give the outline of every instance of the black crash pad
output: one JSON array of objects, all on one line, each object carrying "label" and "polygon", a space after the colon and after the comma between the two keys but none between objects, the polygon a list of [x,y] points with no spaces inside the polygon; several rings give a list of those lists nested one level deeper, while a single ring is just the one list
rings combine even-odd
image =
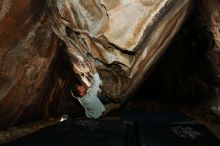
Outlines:
[{"label": "black crash pad", "polygon": [[158,146],[220,146],[220,143],[218,139],[213,135],[210,132],[207,128],[202,125],[198,124],[154,124],[146,125],[146,123],[138,123],[137,126],[137,133],[138,137],[137,141],[137,145],[144,146],[142,145]]},{"label": "black crash pad", "polygon": [[131,110],[126,112],[122,119],[129,127],[129,135],[131,140],[135,141],[135,143],[131,141],[129,146],[220,146],[220,141],[204,126],[200,124],[191,118],[181,113],[177,112],[170,111],[148,112],[141,109]]}]

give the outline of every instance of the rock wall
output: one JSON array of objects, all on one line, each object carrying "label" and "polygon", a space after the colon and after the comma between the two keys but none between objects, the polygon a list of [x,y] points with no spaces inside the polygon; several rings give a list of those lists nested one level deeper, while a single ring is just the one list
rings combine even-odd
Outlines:
[{"label": "rock wall", "polygon": [[[215,70],[216,75],[217,73],[218,82],[220,79],[220,1],[216,0],[204,0],[200,1],[197,1],[197,7],[196,7],[201,14],[200,18],[201,20],[201,24],[206,25],[208,29],[206,30],[212,34],[212,37],[214,41],[214,46],[209,51],[209,59],[212,63],[212,66]],[[214,106],[219,107],[219,108],[216,108],[219,115],[220,112],[220,87],[218,87],[215,91],[216,96],[215,97],[211,102],[211,106]]]},{"label": "rock wall", "polygon": [[100,75],[103,82],[102,89],[106,93],[113,99],[118,100],[124,100],[136,89],[146,74],[165,51],[166,47],[182,25],[186,16],[190,13],[191,4],[190,0],[179,1],[173,0],[158,0],[154,1],[148,0],[111,0],[93,0],[89,1],[77,0],[72,1],[66,0],[49,0],[48,3],[48,9],[47,13],[53,29],[57,36],[64,41],[67,47],[67,51],[70,55],[72,59],[73,69],[85,83],[88,81],[86,77],[89,70],[85,71],[84,67],[74,66],[77,62],[80,62],[87,66],[87,57],[89,53],[95,60]]},{"label": "rock wall", "polygon": [[0,129],[10,126],[18,122],[21,117],[26,113],[26,119],[30,119],[42,117],[46,103],[49,99],[46,95],[46,93],[50,87],[50,82],[48,78],[49,74],[50,74],[53,62],[58,46],[58,39],[51,29],[44,12],[44,8],[45,2],[42,0],[38,1],[32,0],[25,0],[21,1],[17,0],[1,0],[0,3]]},{"label": "rock wall", "polygon": [[212,33],[215,43],[214,48],[210,49],[210,60],[212,60],[215,69],[218,74],[219,79],[220,77],[220,70],[219,66],[220,62],[219,58],[220,46],[220,28],[220,1],[216,0],[206,0],[208,1],[203,0],[203,1],[200,2],[199,0],[197,3],[197,8],[200,12],[202,14],[201,17],[201,22],[202,24],[207,26],[209,31]]}]

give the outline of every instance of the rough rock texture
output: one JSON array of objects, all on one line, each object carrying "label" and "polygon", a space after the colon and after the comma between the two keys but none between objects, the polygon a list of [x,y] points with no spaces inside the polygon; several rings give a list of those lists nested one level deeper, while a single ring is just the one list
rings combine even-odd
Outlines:
[{"label": "rough rock texture", "polygon": [[89,87],[88,71],[81,67],[73,65],[83,61],[84,66],[87,66],[88,52],[96,61],[96,65],[99,70],[103,83],[102,90],[106,92],[113,99],[123,100],[135,90],[143,79],[146,74],[152,66],[160,57],[165,51],[166,47],[179,29],[190,10],[192,1],[188,0],[181,1],[171,0],[110,0],[93,0],[89,1],[79,0],[48,0],[48,9],[47,13],[54,31],[60,39],[64,41],[67,47],[67,51],[70,55],[72,59],[73,69],[81,78]]},{"label": "rough rock texture", "polygon": [[[64,49],[69,55],[72,70],[89,86],[90,84],[90,75],[87,62],[88,58],[92,57],[95,61],[96,66],[103,82],[102,90],[114,100],[124,100],[136,89],[144,77],[155,63],[165,51],[166,47],[170,42],[182,25],[191,8],[191,0],[92,0],[88,1],[82,0],[25,0],[21,1],[17,0],[0,0],[0,107],[0,129],[49,116],[71,111],[75,112],[74,106],[70,99],[65,95],[70,93],[68,86],[74,78],[69,74],[65,77],[67,69],[64,63],[62,56]],[[66,47],[59,45],[60,41],[59,38],[65,43]]]},{"label": "rough rock texture", "polygon": [[[213,48],[210,49],[209,54],[209,59],[211,60],[213,68],[214,68],[218,78],[219,81],[220,79],[220,1],[218,0],[204,0],[200,1],[197,1],[197,6],[196,8],[200,11],[201,15],[201,22],[202,24],[207,26],[208,30],[206,31],[210,31],[212,35],[212,37],[214,40],[214,44]],[[216,97],[212,102],[211,104],[217,106],[219,106],[218,113],[220,113],[220,86],[215,92],[217,93]]]},{"label": "rough rock texture", "polygon": [[212,61],[217,73],[220,79],[220,70],[219,66],[220,62],[219,60],[220,44],[220,7],[220,1],[216,0],[203,0],[197,2],[197,8],[200,12],[202,14],[201,17],[201,22],[203,25],[207,25],[209,32],[210,30],[212,34],[215,42],[215,44],[214,48],[210,50],[210,58]]},{"label": "rough rock texture", "polygon": [[51,30],[44,12],[45,1],[26,0],[22,1],[16,0],[0,0],[0,129],[10,126],[18,122],[18,120],[23,116],[27,119],[31,119],[41,117],[41,118],[46,106],[49,99],[46,95],[48,91],[50,83],[47,76],[50,74],[52,62],[54,59],[58,45],[58,39]]}]

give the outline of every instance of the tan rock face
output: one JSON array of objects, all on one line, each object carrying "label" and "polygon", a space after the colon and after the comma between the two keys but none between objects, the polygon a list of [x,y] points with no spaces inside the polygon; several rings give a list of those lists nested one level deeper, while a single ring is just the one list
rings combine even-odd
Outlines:
[{"label": "tan rock face", "polygon": [[80,75],[84,74],[84,77],[80,78],[86,82],[85,73],[86,71],[81,70],[74,66],[78,59],[86,64],[87,53],[90,53],[96,61],[96,65],[99,70],[103,84],[102,89],[110,95],[114,99],[123,99],[133,92],[154,63],[158,60],[165,50],[166,47],[181,26],[190,9],[191,4],[190,0],[179,1],[173,0],[99,0],[84,1],[82,0],[53,0],[48,2],[48,14],[53,30],[65,43],[68,51],[73,60],[73,69]]},{"label": "tan rock face", "polygon": [[28,110],[33,110],[31,114],[39,115],[43,109],[38,109],[39,105],[44,103],[40,102],[46,98],[44,94],[48,87],[45,82],[51,69],[51,64],[58,46],[58,38],[54,35],[44,14],[44,2],[42,1],[26,0],[22,1],[6,0],[8,1],[2,0],[0,3],[0,118],[0,129],[12,125]]}]

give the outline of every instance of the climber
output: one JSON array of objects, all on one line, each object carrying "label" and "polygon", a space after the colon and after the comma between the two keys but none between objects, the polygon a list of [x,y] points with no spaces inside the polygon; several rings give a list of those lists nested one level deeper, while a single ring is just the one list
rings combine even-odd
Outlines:
[{"label": "climber", "polygon": [[72,96],[76,98],[85,109],[85,111],[86,117],[91,118],[92,118],[96,119],[100,117],[105,110],[105,108],[103,104],[101,102],[97,96],[97,93],[99,89],[99,85],[101,84],[101,81],[94,65],[94,62],[90,60],[88,64],[89,64],[91,72],[92,72],[93,76],[93,80],[90,88],[88,90],[87,85],[83,84],[85,83],[79,84],[79,83],[75,85],[73,89]]}]

